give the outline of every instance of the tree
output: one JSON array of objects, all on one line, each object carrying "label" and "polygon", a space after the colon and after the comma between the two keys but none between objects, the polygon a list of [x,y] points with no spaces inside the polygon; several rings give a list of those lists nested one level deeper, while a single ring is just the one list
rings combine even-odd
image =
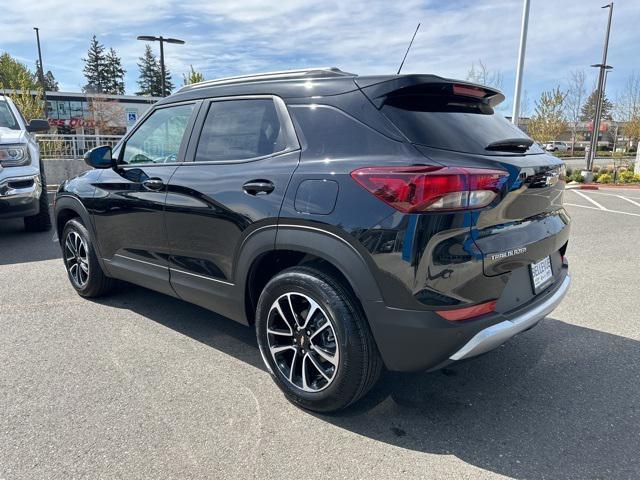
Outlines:
[{"label": "tree", "polygon": [[159,77],[157,69],[157,60],[149,44],[145,44],[145,53],[139,60],[138,66],[140,71],[138,80],[139,90],[136,94],[138,95],[153,96],[159,95],[161,90],[161,86],[159,82]]},{"label": "tree", "polygon": [[473,62],[467,74],[467,80],[471,82],[495,88],[501,91],[503,83],[503,74],[499,71],[492,71],[479,59],[477,63]]},{"label": "tree", "polygon": [[[593,120],[595,116],[598,92],[596,88],[589,96],[582,107],[581,112],[580,120],[584,122],[594,121]],[[612,121],[612,117],[611,113],[613,109],[613,104],[607,99],[605,94],[603,97],[601,115],[601,119]]]},{"label": "tree", "polygon": [[11,85],[25,82],[28,87],[27,90],[33,90],[37,88],[37,80],[34,74],[23,64],[14,58],[9,54],[5,52],[0,57],[0,88],[5,89],[13,88]]},{"label": "tree", "polygon": [[585,74],[584,70],[576,70],[570,72],[569,84],[565,101],[566,110],[566,114],[571,132],[571,150],[573,153],[577,137],[578,126],[581,120],[584,98],[586,93],[584,85],[585,83]]},{"label": "tree", "polygon": [[[59,86],[52,72],[49,69],[44,75],[44,79],[45,91],[59,91]],[[39,72],[40,68],[40,64],[38,60],[36,60],[36,73],[35,77],[38,81],[38,86],[41,86],[38,77],[37,73]]]},{"label": "tree", "polygon": [[554,89],[549,91],[543,91],[539,99],[536,103],[535,111],[528,127],[528,133],[532,138],[541,143],[557,139],[567,129],[567,124],[564,115],[566,93],[558,86]]},{"label": "tree", "polygon": [[85,63],[83,71],[88,83],[84,86],[82,91],[96,93],[103,93],[107,83],[106,59],[105,54],[105,47],[97,41],[95,34],[92,38],[87,54],[87,57],[82,59]]},{"label": "tree", "polygon": [[[44,117],[44,108],[43,96],[41,87],[33,84],[33,76],[27,71],[22,71],[18,79],[11,82],[7,87],[14,91],[9,95],[26,120],[29,122],[33,119],[40,119]],[[35,95],[32,93],[35,89]]]},{"label": "tree", "polygon": [[616,103],[616,115],[618,119],[624,123],[622,130],[623,135],[627,137],[631,143],[636,143],[636,149],[635,172],[640,173],[640,134],[640,75],[633,72],[628,78],[622,92],[618,95]]},{"label": "tree", "polygon": [[183,74],[183,85],[189,85],[194,83],[198,83],[204,81],[204,77],[202,73],[199,72],[194,69],[193,65],[190,65],[190,70],[188,74]]},{"label": "tree", "polygon": [[57,81],[50,70],[48,70],[44,76],[44,82],[46,91],[51,91],[55,92],[59,91],[59,86]]},{"label": "tree", "polygon": [[106,75],[104,93],[119,95],[123,95],[125,92],[124,76],[126,71],[122,66],[121,59],[113,48],[111,48],[105,57],[105,71]]},{"label": "tree", "polygon": [[[172,80],[171,74],[165,63],[165,85],[166,95],[170,94],[174,87]],[[162,92],[161,79],[162,75],[161,74],[161,69],[159,61],[157,64],[158,80],[160,84],[160,96],[164,96],[164,93]]]},{"label": "tree", "polygon": [[[138,83],[139,89],[136,95],[155,96],[163,96],[162,87],[162,77],[160,64],[158,60],[155,56],[149,44],[145,45],[145,53],[139,60],[138,66],[140,71]],[[165,67],[165,89],[168,94],[174,89],[169,70]]]},{"label": "tree", "polygon": [[89,103],[89,107],[94,123],[95,134],[108,134],[113,133],[112,131],[121,121],[124,115],[124,110],[119,102],[109,99],[102,95],[97,95],[92,97]]}]

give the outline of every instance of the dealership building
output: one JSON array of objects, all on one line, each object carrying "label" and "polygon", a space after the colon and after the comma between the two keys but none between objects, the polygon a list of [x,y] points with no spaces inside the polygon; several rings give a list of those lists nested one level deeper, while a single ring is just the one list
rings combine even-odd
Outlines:
[{"label": "dealership building", "polygon": [[46,111],[49,124],[56,129],[57,133],[69,135],[92,135],[98,133],[107,133],[113,135],[123,135],[160,98],[156,97],[62,92],[46,92]]}]

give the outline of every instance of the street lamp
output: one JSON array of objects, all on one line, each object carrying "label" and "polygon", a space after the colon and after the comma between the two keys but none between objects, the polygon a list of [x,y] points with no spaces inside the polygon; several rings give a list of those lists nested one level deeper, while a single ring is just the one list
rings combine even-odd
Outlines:
[{"label": "street lamp", "polygon": [[512,117],[511,121],[516,126],[518,126],[519,119],[522,83],[526,46],[528,27],[530,4],[530,0],[524,0],[523,12],[522,19],[520,43],[516,76]]},{"label": "street lamp", "polygon": [[42,89],[43,93],[43,98],[44,106],[43,110],[45,118],[48,118],[47,105],[46,87],[45,83],[43,66],[39,34],[39,27],[34,27],[36,34],[37,45],[39,61],[39,65],[38,74]]},{"label": "street lamp", "polygon": [[587,170],[591,172],[597,150],[598,136],[600,121],[603,94],[605,79],[605,73],[608,69],[607,60],[608,48],[613,10],[613,2],[606,5],[601,8],[608,8],[609,10],[608,22],[605,37],[602,60],[601,64],[591,65],[600,69],[599,75],[597,92],[598,92],[594,118],[593,125],[593,132],[591,141],[589,154],[587,160]]},{"label": "street lamp", "polygon": [[165,38],[162,36],[146,36],[138,36],[137,40],[153,42],[158,41],[160,44],[160,55],[161,77],[161,83],[162,97],[166,96],[165,77],[164,49],[164,43],[181,44],[185,44],[185,41],[179,39],[171,38]]},{"label": "street lamp", "polygon": [[[596,64],[591,65],[591,67],[601,69],[601,71],[604,71],[604,77],[602,83],[602,90],[598,90],[597,95],[595,112],[598,119],[597,130],[596,129],[596,123],[594,120],[593,125],[594,129],[592,133],[592,143],[594,135],[595,137],[596,151],[593,156],[595,158],[597,151],[597,145],[599,134],[599,129],[601,121],[602,113],[602,107],[604,102],[606,91],[606,86],[608,74],[614,67],[610,65]],[[593,167],[593,160],[592,165]]]}]

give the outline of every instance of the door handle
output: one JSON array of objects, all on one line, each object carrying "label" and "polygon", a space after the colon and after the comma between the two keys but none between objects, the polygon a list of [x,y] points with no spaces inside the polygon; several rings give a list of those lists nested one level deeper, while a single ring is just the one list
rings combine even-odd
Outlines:
[{"label": "door handle", "polygon": [[161,179],[157,178],[150,178],[142,182],[142,184],[146,189],[156,191],[163,189],[165,185],[163,181]]},{"label": "door handle", "polygon": [[244,184],[243,187],[244,191],[252,195],[256,195],[261,193],[268,194],[272,192],[275,188],[274,184],[268,180],[253,180]]}]

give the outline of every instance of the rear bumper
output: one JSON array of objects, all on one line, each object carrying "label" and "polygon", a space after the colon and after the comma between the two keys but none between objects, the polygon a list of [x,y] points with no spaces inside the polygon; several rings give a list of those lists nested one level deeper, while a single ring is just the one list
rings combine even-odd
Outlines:
[{"label": "rear bumper", "polygon": [[567,293],[570,283],[570,276],[567,275],[555,292],[538,305],[510,319],[484,329],[479,332],[459,350],[450,356],[450,360],[456,361],[476,356],[489,351],[499,346],[515,335],[532,327],[554,310],[559,304]]},{"label": "rear bumper", "polygon": [[447,321],[432,311],[405,310],[388,307],[381,302],[366,305],[365,310],[380,353],[387,368],[393,371],[421,371],[441,368],[455,361],[474,357],[497,347],[515,335],[534,326],[557,307],[566,294],[570,283],[567,266],[563,266],[554,284],[529,302],[516,310],[505,313],[488,314],[469,321],[457,322]]},{"label": "rear bumper", "polygon": [[0,181],[0,218],[5,219],[22,217],[36,215],[39,211],[39,201],[42,190],[41,180],[39,175],[27,175],[29,176],[11,177]]}]

